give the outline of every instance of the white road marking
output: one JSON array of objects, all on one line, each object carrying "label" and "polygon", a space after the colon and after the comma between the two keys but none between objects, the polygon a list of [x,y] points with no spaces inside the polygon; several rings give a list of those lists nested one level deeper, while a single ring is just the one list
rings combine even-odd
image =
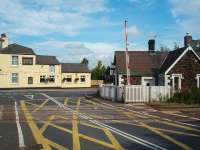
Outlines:
[{"label": "white road marking", "polygon": [[24,95],[25,97],[31,100],[35,99],[34,98],[34,95]]},{"label": "white road marking", "polygon": [[122,136],[123,137],[132,141],[140,144],[148,148],[155,150],[166,150],[166,148],[160,146],[152,143],[148,141],[143,139],[130,134],[118,129],[106,124],[100,122],[86,115],[73,110],[73,109],[70,108],[61,103],[52,97],[51,97],[44,93],[42,93],[40,94],[44,96],[56,104],[60,107],[66,110],[68,110],[75,113],[81,118],[86,119],[92,123],[107,129],[117,134]]},{"label": "white road marking", "polygon": [[18,132],[19,146],[21,148],[25,147],[23,134],[22,131],[19,121],[19,117],[17,103],[15,100],[15,109],[16,121]]},{"label": "white road marking", "polygon": [[0,106],[0,119],[1,121],[2,117],[4,107],[2,106]]}]

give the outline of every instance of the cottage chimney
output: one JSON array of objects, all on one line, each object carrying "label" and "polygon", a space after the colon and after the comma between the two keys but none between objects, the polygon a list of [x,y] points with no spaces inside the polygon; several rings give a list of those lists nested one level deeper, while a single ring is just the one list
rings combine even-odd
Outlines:
[{"label": "cottage chimney", "polygon": [[8,46],[9,42],[8,43],[8,38],[6,34],[7,33],[3,33],[2,35],[1,33],[0,44],[0,48],[4,48]]},{"label": "cottage chimney", "polygon": [[191,45],[192,43],[192,36],[188,33],[186,33],[186,36],[184,38],[184,46],[187,47]]},{"label": "cottage chimney", "polygon": [[155,39],[150,39],[148,42],[148,43],[149,49],[148,47],[149,52],[154,53],[155,51]]}]

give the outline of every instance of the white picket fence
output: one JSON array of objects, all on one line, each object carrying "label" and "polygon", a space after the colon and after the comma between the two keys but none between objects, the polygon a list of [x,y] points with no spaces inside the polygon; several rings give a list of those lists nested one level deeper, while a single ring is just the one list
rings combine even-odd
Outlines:
[{"label": "white picket fence", "polygon": [[133,102],[141,102],[160,101],[165,101],[172,96],[171,87],[169,86],[146,86],[134,85],[124,86],[118,87],[120,86],[106,85],[102,85],[100,88],[100,96],[103,98],[108,99],[114,101]]}]

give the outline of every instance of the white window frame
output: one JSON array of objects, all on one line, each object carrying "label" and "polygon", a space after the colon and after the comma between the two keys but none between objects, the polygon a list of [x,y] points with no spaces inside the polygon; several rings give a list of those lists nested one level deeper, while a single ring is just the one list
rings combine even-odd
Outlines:
[{"label": "white window frame", "polygon": [[197,88],[199,88],[200,86],[200,82],[199,84],[200,80],[200,74],[196,74],[197,84]]},{"label": "white window frame", "polygon": [[[11,74],[11,82],[12,84],[18,84],[19,83],[19,74],[18,73],[13,73]],[[14,77],[16,78],[16,82],[13,82],[14,80],[13,79]],[[15,75],[15,76],[14,75]]]},{"label": "white window frame", "polygon": [[181,90],[181,85],[182,87],[181,81],[183,78],[182,74],[172,74],[172,87],[175,88],[175,77],[178,77],[179,82],[178,80],[179,86],[178,84],[178,89]]},{"label": "white window frame", "polygon": [[[11,58],[11,65],[14,66],[18,66],[19,64],[19,56],[15,55],[12,55]],[[17,59],[17,61],[13,61],[13,57],[16,57]],[[18,62],[15,64],[13,64],[13,62]]]}]

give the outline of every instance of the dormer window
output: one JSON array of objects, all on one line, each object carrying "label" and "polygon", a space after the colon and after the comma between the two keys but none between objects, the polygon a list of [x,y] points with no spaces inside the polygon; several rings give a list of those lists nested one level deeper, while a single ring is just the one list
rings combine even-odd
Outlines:
[{"label": "dormer window", "polygon": [[19,64],[18,61],[18,56],[12,56],[12,62],[11,62],[13,66],[17,66]]}]

